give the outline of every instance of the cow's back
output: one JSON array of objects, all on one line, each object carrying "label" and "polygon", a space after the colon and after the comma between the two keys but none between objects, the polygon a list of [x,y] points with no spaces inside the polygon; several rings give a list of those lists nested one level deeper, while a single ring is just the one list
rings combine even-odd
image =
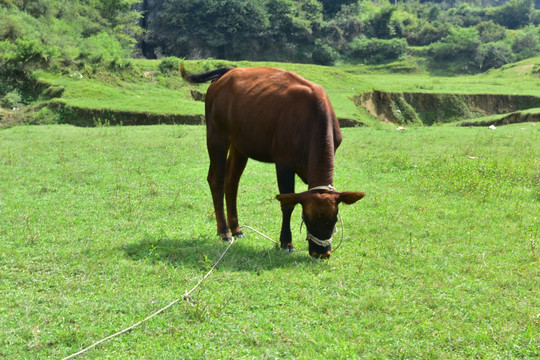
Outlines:
[{"label": "cow's back", "polygon": [[[206,103],[207,121],[209,126],[217,130],[227,132],[232,143],[247,156],[260,161],[275,162],[283,158],[297,157],[306,152],[312,138],[311,133],[321,127],[338,127],[331,132],[332,137],[337,134],[341,136],[335,115],[325,92],[320,86],[310,82],[293,73],[278,69],[264,67],[260,68],[244,68],[232,69],[219,79],[211,84],[207,92]],[[335,145],[339,145],[340,137]],[[295,163],[301,160],[295,159]]]}]

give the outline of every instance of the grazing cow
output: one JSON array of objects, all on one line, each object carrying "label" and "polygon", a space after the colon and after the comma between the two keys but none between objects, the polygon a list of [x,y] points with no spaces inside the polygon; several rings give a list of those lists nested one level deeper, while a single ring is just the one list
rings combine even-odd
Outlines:
[{"label": "grazing cow", "polygon": [[[247,68],[224,68],[200,74],[188,74],[182,65],[181,72],[184,79],[193,83],[212,81],[207,91],[205,105],[207,136],[207,147],[210,159],[208,178],[214,204],[218,233],[225,242],[235,237],[243,237],[237,214],[237,194],[239,181],[249,158],[275,164],[280,195],[276,198],[281,202],[282,224],[280,238],[281,248],[292,250],[292,237],[290,227],[291,215],[296,204],[301,204],[303,209],[302,215],[307,229],[310,256],[321,258],[329,257],[331,252],[331,239],[335,232],[339,203],[353,204],[365,195],[361,192],[338,192],[333,188],[334,164],[334,153],[343,139],[336,116],[327,95],[322,87],[308,81],[292,72],[267,67]],[[308,191],[294,194],[296,173],[308,186]],[[226,199],[227,222],[225,218],[223,200],[224,194]]]}]

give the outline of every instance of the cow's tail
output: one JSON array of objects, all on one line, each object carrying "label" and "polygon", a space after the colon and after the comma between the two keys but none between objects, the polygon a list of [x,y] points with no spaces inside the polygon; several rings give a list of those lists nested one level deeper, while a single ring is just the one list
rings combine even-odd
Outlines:
[{"label": "cow's tail", "polygon": [[203,73],[197,74],[190,74],[187,72],[182,64],[180,67],[180,71],[183,78],[187,81],[191,83],[202,83],[210,81],[214,81],[218,79],[232,69],[235,67],[227,67],[218,69]]}]

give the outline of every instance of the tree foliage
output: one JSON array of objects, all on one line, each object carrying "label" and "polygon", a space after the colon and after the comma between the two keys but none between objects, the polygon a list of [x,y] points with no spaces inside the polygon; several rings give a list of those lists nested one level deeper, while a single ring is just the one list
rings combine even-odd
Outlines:
[{"label": "tree foliage", "polygon": [[[45,68],[55,71],[91,73],[104,65],[110,69],[126,69],[130,55],[140,55],[139,46],[149,45],[150,50],[141,52],[150,57],[207,58],[289,61],[330,65],[339,61],[374,63],[390,62],[409,56],[423,56],[432,67],[451,67],[456,71],[477,72],[501,66],[509,62],[540,55],[540,11],[534,9],[534,0],[490,0],[476,1],[448,0],[407,0],[400,2],[385,0],[158,0],[154,1],[130,0],[0,0],[0,98],[18,88],[24,102],[34,69]],[[160,4],[156,9],[144,9],[150,3]],[[140,21],[141,11],[145,13],[144,21]]]},{"label": "tree foliage", "polygon": [[141,32],[138,22],[139,14],[131,8],[139,0],[0,0],[0,95],[12,92],[15,88],[20,90],[24,97],[32,96],[32,72],[39,68],[44,68],[62,72],[75,71],[112,62],[118,64],[120,59],[128,57],[136,41],[135,36]]},{"label": "tree foliage", "polygon": [[533,7],[533,0],[484,1],[481,7],[478,2],[436,1],[430,2],[408,1],[398,3],[385,0],[370,1],[366,0],[344,1],[301,0],[165,0],[162,11],[157,15],[155,23],[159,25],[152,30],[158,40],[154,45],[158,50],[157,56],[171,56],[191,58],[215,58],[309,62],[331,64],[338,60],[376,62],[392,61],[407,55],[413,47],[426,47],[424,52],[435,64],[453,60],[466,64],[462,69],[473,72],[500,65],[518,58],[540,54],[536,44],[540,39],[537,31],[525,30],[530,27],[537,29],[540,17]]}]

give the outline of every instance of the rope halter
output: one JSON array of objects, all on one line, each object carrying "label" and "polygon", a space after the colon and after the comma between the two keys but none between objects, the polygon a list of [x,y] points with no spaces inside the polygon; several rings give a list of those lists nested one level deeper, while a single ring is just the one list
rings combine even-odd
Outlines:
[{"label": "rope halter", "polygon": [[332,185],[328,185],[326,186],[318,186],[308,189],[308,191],[322,190],[331,191],[336,191],[336,190]]},{"label": "rope halter", "polygon": [[333,231],[329,239],[320,239],[316,237],[308,231],[307,226],[306,227],[307,238],[317,245],[322,247],[325,248],[331,245],[332,243],[333,235],[337,232],[337,228],[335,225]]},{"label": "rope halter", "polygon": [[[325,248],[331,246],[334,234],[337,232],[337,228],[335,225],[330,238],[326,239],[320,239],[310,233],[306,225],[307,240],[311,241],[315,244],[321,247]],[[336,190],[333,185],[327,185],[325,186],[318,186],[308,189],[308,191],[324,190],[325,191],[336,191]],[[302,218],[302,223],[303,225],[304,221]],[[338,246],[341,245],[341,241]],[[342,232],[343,234],[343,230],[342,228]],[[340,218],[341,220],[341,215]]]}]

